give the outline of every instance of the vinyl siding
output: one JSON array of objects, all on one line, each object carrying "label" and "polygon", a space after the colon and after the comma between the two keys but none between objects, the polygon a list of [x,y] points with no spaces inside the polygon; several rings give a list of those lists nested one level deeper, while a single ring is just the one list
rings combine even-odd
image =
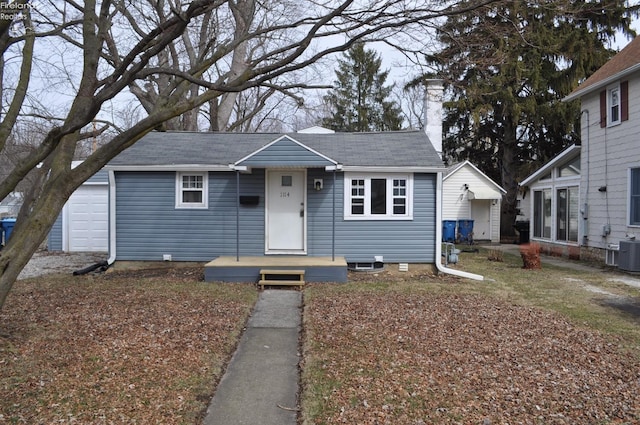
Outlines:
[{"label": "vinyl siding", "polygon": [[[175,209],[175,172],[116,172],[116,251],[118,260],[162,260],[164,254],[171,254],[173,261],[208,261],[220,255],[236,255],[236,177],[234,173],[209,173],[209,209]],[[264,170],[255,170],[252,174],[240,176],[240,194],[261,197],[258,206],[240,206],[241,255],[262,255],[264,251]]]},{"label": "vinyl siding", "polygon": [[[363,261],[373,261],[374,256],[382,255],[385,262],[396,262],[433,263],[435,259],[435,174],[415,174],[414,179],[413,220],[374,220],[344,220],[343,177],[342,173],[338,173],[336,177],[336,255],[346,257],[348,262]],[[332,239],[332,194],[333,178],[330,173],[319,173],[309,169],[308,180],[312,184],[314,178],[324,177],[324,190],[317,192],[310,189],[308,196],[308,255],[330,255]]]},{"label": "vinyl siding", "polygon": [[[613,126],[602,128],[598,125],[599,95],[595,92],[582,98],[582,110],[589,110],[588,121],[583,113],[582,132],[582,153],[581,166],[582,170],[581,191],[581,208],[584,203],[588,203],[588,219],[584,228],[588,246],[605,249],[608,244],[617,244],[622,240],[626,240],[627,233],[640,235],[640,227],[628,226],[629,190],[628,172],[630,168],[640,167],[640,143],[638,137],[640,126],[640,73],[636,73],[629,81],[629,120]],[[609,222],[612,233],[603,237],[603,226]],[[606,186],[606,192],[598,191],[602,186]]]},{"label": "vinyl siding", "polygon": [[[220,255],[236,255],[236,190],[234,173],[209,173],[209,208],[205,210],[175,209],[175,172],[116,172],[116,196],[117,260],[161,260],[163,254],[171,254],[174,261],[209,261]],[[435,259],[435,174],[418,174],[414,176],[414,219],[409,221],[344,221],[343,216],[343,173],[336,173],[336,255],[346,257],[348,261],[373,261],[373,256],[382,255],[386,262],[420,262],[433,263]],[[313,256],[326,256],[332,254],[333,175],[321,169],[307,169],[307,254]],[[240,254],[244,256],[264,256],[264,212],[264,169],[254,169],[251,174],[240,174],[241,195],[259,195],[261,200],[257,206],[242,206],[240,210]],[[313,178],[322,178],[324,188],[320,191],[313,190]]]},{"label": "vinyl siding", "polygon": [[443,220],[448,220],[471,219],[471,209],[470,202],[468,198],[468,191],[463,189],[464,184],[472,185],[476,181],[477,177],[471,175],[470,171],[463,167],[449,176],[443,182],[443,197],[442,216]]},{"label": "vinyl siding", "polygon": [[254,154],[245,160],[240,162],[239,165],[244,165],[254,167],[285,167],[289,166],[302,167],[316,167],[320,166],[335,165],[333,163],[287,138],[283,138],[270,146]]},{"label": "vinyl siding", "polygon": [[62,214],[63,213],[59,214],[50,231],[48,236],[47,243],[47,249],[50,251],[62,251],[63,249],[62,235],[63,231],[62,218]]}]

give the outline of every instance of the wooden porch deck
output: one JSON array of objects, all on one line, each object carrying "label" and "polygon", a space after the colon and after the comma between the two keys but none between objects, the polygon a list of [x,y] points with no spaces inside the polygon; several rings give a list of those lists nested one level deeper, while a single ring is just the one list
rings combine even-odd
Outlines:
[{"label": "wooden porch deck", "polygon": [[296,256],[279,256],[241,256],[237,262],[236,257],[222,256],[215,259],[205,265],[205,281],[240,282],[257,282],[260,278],[260,271],[264,269],[293,270],[305,270],[305,282],[347,282],[347,263],[344,257],[336,257],[335,261],[330,257]]}]

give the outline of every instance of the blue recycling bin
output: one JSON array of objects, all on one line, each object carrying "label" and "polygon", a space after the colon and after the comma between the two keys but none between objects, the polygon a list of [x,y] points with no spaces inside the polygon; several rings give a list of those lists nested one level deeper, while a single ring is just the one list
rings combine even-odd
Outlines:
[{"label": "blue recycling bin", "polygon": [[456,228],[456,220],[444,220],[442,226],[442,238],[443,242],[455,242]]},{"label": "blue recycling bin", "polygon": [[0,223],[4,237],[3,240],[4,240],[4,244],[6,244],[10,237],[16,222],[16,218],[6,218],[1,220],[0,219]]},{"label": "blue recycling bin", "polygon": [[459,242],[467,242],[471,243],[473,240],[473,232],[474,220],[458,220],[458,234]]}]

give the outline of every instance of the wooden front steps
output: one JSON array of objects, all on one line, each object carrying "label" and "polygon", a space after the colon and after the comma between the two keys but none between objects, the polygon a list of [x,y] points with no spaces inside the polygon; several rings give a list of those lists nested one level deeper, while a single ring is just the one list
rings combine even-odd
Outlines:
[{"label": "wooden front steps", "polygon": [[260,269],[260,279],[258,283],[259,287],[263,290],[265,285],[276,286],[297,286],[301,289],[305,283],[304,278],[305,274],[305,270],[277,269]]}]

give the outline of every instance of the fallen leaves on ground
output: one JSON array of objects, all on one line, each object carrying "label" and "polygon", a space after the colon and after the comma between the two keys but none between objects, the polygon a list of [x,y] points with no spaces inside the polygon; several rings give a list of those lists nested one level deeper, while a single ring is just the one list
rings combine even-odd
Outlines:
[{"label": "fallen leaves on ground", "polygon": [[316,403],[313,423],[320,424],[626,424],[640,423],[640,363],[637,357],[622,354],[614,339],[575,326],[557,315],[530,307],[513,305],[485,296],[418,293],[326,291],[315,291],[305,310],[306,349],[304,369],[315,369],[306,373],[305,391],[313,391]]},{"label": "fallen leaves on ground", "polygon": [[119,423],[161,423],[165,424],[196,423],[209,402],[224,364],[231,355],[238,336],[255,299],[255,287],[248,285],[219,285],[197,282],[202,270],[177,269],[160,272],[121,272],[99,276],[65,277],[48,277],[18,282],[0,315],[0,423],[79,423],[86,424]]}]

